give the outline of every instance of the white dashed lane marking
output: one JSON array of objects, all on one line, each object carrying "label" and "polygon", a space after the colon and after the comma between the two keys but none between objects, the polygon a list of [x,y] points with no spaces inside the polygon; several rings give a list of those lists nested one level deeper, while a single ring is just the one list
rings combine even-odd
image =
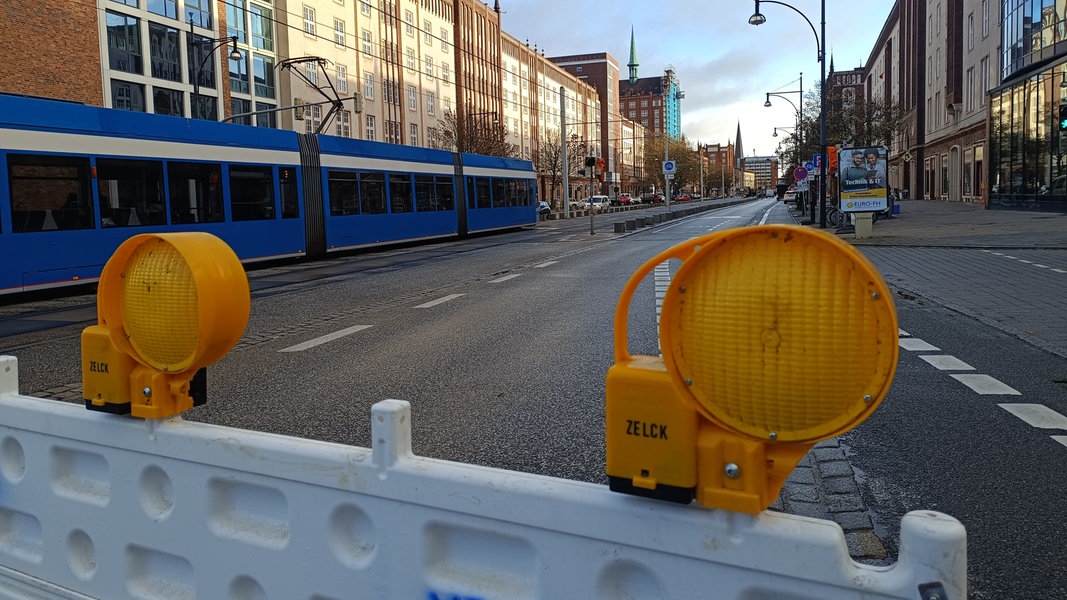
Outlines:
[{"label": "white dashed lane marking", "polygon": [[546,262],[535,265],[534,264],[534,268],[544,268],[558,263],[558,261],[553,260],[551,261],[546,261]]},{"label": "white dashed lane marking", "polygon": [[349,335],[371,327],[371,325],[357,325],[328,334],[302,343],[279,350],[279,352],[297,352],[306,350],[311,348]]},{"label": "white dashed lane marking", "polygon": [[1050,429],[1067,430],[1067,417],[1041,404],[1035,404],[1020,403],[1016,404],[999,404],[999,406],[1034,427],[1046,429]]},{"label": "white dashed lane marking", "polygon": [[1062,274],[1067,274],[1067,270],[1050,267],[1047,265],[1036,263],[1030,260],[1024,259],[1011,255],[987,249],[981,251],[997,256],[1016,261],[1038,268],[1045,269]]},{"label": "white dashed lane marking", "polygon": [[975,370],[972,366],[953,356],[949,355],[920,355],[920,358],[940,370]]},{"label": "white dashed lane marking", "polygon": [[962,383],[980,395],[1021,395],[1021,393],[1004,383],[988,375],[980,374],[950,374],[951,377]]},{"label": "white dashed lane marking", "polygon": [[[1033,403],[1003,403],[997,405],[1034,428],[1063,430],[1067,431],[1067,417],[1044,405]],[[949,373],[949,376],[963,384],[979,395],[1023,395],[1018,390],[988,375],[976,373]],[[974,371],[973,367],[954,356],[941,354],[918,355],[924,361],[941,371]],[[938,348],[918,338],[911,337],[906,331],[898,329],[900,347],[905,350],[918,351],[936,351]],[[1067,447],[1067,435],[1052,435],[1053,440]]]},{"label": "white dashed lane marking", "polygon": [[510,274],[488,282],[494,284],[501,283],[520,276],[520,274]]},{"label": "white dashed lane marking", "polygon": [[902,349],[910,351],[937,351],[941,349],[928,343],[921,339],[909,337],[907,338],[900,338],[898,342]]},{"label": "white dashed lane marking", "polygon": [[423,304],[412,307],[418,309],[424,309],[433,307],[443,303],[451,301],[464,295],[465,294],[452,294]]}]

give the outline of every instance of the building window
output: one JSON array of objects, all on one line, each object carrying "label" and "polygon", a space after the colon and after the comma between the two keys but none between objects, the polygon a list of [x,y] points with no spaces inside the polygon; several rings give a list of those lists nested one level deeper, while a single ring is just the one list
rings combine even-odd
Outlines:
[{"label": "building window", "polygon": [[230,0],[226,5],[227,37],[237,36],[239,43],[247,43],[247,36],[246,25],[245,0]]},{"label": "building window", "polygon": [[443,27],[440,32],[441,45],[442,49],[447,50],[448,43],[449,39],[448,30]]},{"label": "building window", "polygon": [[433,43],[432,28],[431,22],[428,20],[424,20],[423,28],[424,34],[424,42],[428,47],[432,47]]},{"label": "building window", "polygon": [[[184,5],[185,16],[188,16],[188,23],[190,20],[193,24],[203,28],[210,29],[214,28],[211,13],[211,5],[214,0],[185,0]],[[171,0],[164,0],[165,4]]]},{"label": "building window", "polygon": [[979,106],[985,106],[986,102],[986,92],[989,88],[989,80],[988,76],[989,70],[989,59],[988,56],[981,59],[979,65],[979,89]]},{"label": "building window", "polygon": [[364,54],[371,55],[373,48],[373,40],[372,33],[368,30],[362,30],[362,51]]},{"label": "building window", "polygon": [[406,52],[406,62],[408,70],[413,72],[416,68],[416,61],[415,50],[412,48],[408,48]]},{"label": "building window", "polygon": [[399,89],[399,85],[397,82],[390,80],[383,80],[383,103],[394,105],[400,106]]},{"label": "building window", "polygon": [[251,17],[252,44],[254,48],[260,49],[268,51],[273,51],[273,26],[272,13],[271,9],[266,8],[253,4],[250,9]]},{"label": "building window", "polygon": [[125,15],[108,11],[106,16],[107,28],[109,67],[113,70],[139,74],[143,73],[139,20]]},{"label": "building window", "polygon": [[361,14],[366,15],[371,15],[371,7],[368,1],[364,0],[361,0],[360,5],[360,10]]},{"label": "building window", "polygon": [[968,15],[967,28],[967,38],[968,50],[973,50],[974,44],[974,18],[973,14]]},{"label": "building window", "polygon": [[337,89],[339,93],[348,93],[347,68],[343,65],[336,65],[336,73]]},{"label": "building window", "polygon": [[409,36],[414,36],[415,29],[413,23],[413,13],[410,11],[405,11],[404,19],[405,23],[405,33]]},{"label": "building window", "polygon": [[385,140],[387,143],[402,144],[400,123],[396,121],[386,121],[386,135]]},{"label": "building window", "polygon": [[373,78],[372,73],[368,72],[364,72],[364,90],[363,94],[365,99],[374,99],[374,91]]},{"label": "building window", "polygon": [[418,124],[410,124],[410,137],[409,144],[412,146],[419,146],[418,129]]},{"label": "building window", "polygon": [[411,111],[417,109],[417,92],[415,86],[408,86],[408,106]]},{"label": "building window", "polygon": [[315,9],[307,6],[303,6],[303,29],[305,34],[314,38],[316,34],[316,18]]},{"label": "building window", "polygon": [[307,105],[304,116],[305,128],[305,133],[313,133],[317,132],[322,120],[321,106],[317,105]]},{"label": "building window", "polygon": [[448,63],[441,63],[441,78],[444,83],[448,83],[450,80],[450,69]]},{"label": "building window", "polygon": [[[443,97],[444,110],[447,112],[451,112],[452,108],[451,103],[451,98],[447,97]],[[524,110],[525,112],[525,107]]]},{"label": "building window", "polygon": [[[152,13],[173,19],[177,19],[177,4],[176,0],[148,0],[147,5],[147,10]],[[128,5],[135,7],[136,3]],[[198,23],[194,19],[193,23]]]},{"label": "building window", "polygon": [[181,81],[181,70],[179,33],[176,29],[155,23],[149,23],[149,39],[152,77],[176,82]]},{"label": "building window", "polygon": [[273,58],[262,56],[257,54],[253,56],[253,63],[255,95],[267,98],[275,98],[275,87]]},{"label": "building window", "polygon": [[989,30],[989,0],[982,0],[981,6],[982,18],[982,34],[983,38],[988,36]]},{"label": "building window", "polygon": [[249,71],[247,61],[247,51],[239,50],[241,56],[239,60],[228,59],[229,65],[231,92],[240,93],[250,93],[249,80]]},{"label": "building window", "polygon": [[311,85],[316,86],[318,84],[317,80],[318,62],[306,62],[305,65],[305,75]]},{"label": "building window", "polygon": [[435,114],[435,94],[432,92],[427,92],[427,112],[430,116]]},{"label": "building window", "polygon": [[336,46],[345,47],[345,24],[343,20],[335,19],[334,22],[334,39]]},{"label": "building window", "polygon": [[342,110],[337,114],[336,130],[336,134],[341,137],[351,137],[351,111]]},{"label": "building window", "polygon": [[433,77],[433,59],[430,55],[425,58],[425,75],[429,77]]},{"label": "building window", "polygon": [[[231,97],[231,115],[238,115],[252,112],[251,101],[244,99]],[[252,125],[252,121],[250,116],[233,118],[230,120],[234,123],[246,125]]]},{"label": "building window", "polygon": [[365,115],[365,136],[367,140],[374,141],[375,139],[375,117],[372,115]]},{"label": "building window", "polygon": [[210,39],[199,36],[190,36],[188,51],[188,62],[190,70],[190,83],[195,79],[197,85],[203,88],[215,89],[215,62],[210,59],[212,47]]},{"label": "building window", "polygon": [[276,108],[276,106],[272,104],[260,102],[256,102],[256,111],[270,111],[272,112],[264,112],[256,115],[256,125],[260,127],[277,128],[276,113],[272,110]]},{"label": "building window", "polygon": [[153,113],[176,116],[184,116],[184,100],[182,92],[159,87],[153,87]]}]

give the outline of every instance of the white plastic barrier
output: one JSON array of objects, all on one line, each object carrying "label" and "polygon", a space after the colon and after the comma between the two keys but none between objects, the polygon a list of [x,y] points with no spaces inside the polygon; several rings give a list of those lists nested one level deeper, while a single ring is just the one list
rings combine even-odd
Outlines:
[{"label": "white plastic barrier", "polygon": [[865,566],[850,560],[842,530],[833,522],[768,512],[750,516],[611,493],[604,486],[417,457],[411,451],[409,404],[396,400],[380,401],[372,410],[373,450],[171,419],[147,421],[87,411],[78,405],[17,395],[17,360],[0,356],[0,598],[339,600],[356,598],[441,600],[576,599],[884,599],[962,600],[967,597],[965,528],[952,517],[929,511],[911,512],[902,521],[899,561],[890,567]]}]

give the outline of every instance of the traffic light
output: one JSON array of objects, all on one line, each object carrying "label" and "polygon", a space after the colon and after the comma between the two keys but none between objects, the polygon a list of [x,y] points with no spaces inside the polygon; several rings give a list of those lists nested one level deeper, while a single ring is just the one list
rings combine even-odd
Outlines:
[{"label": "traffic light", "polygon": [[[769,225],[715,232],[669,248],[643,265],[624,287],[615,314],[614,365],[608,370],[606,415],[607,473],[612,491],[683,503],[695,501],[708,507],[757,514],[773,503],[790,473],[816,442],[844,433],[869,416],[888,392],[898,358],[896,315],[889,289],[869,261],[849,244],[821,231],[793,226]],[[667,261],[681,261],[663,300],[659,325],[661,356],[631,356],[628,351],[627,321],[632,296],[648,274]],[[832,377],[823,371],[831,365]]]},{"label": "traffic light", "polygon": [[105,266],[98,285],[98,324],[84,329],[81,337],[83,394],[87,409],[146,418],[167,418],[197,405],[196,373],[226,355],[241,337],[250,315],[250,291],[245,271],[234,251],[219,238],[204,232],[180,232],[176,233],[135,235],[122,243]]},{"label": "traffic light", "polygon": [[1059,108],[1059,131],[1067,131],[1067,105],[1061,105]]}]

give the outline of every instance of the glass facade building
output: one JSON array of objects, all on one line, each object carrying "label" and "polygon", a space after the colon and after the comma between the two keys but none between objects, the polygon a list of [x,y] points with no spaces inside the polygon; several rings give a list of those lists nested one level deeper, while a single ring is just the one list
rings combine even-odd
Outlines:
[{"label": "glass facade building", "polygon": [[990,149],[989,208],[1030,209],[1045,211],[1067,211],[1067,0],[1002,0],[1004,18],[1002,30],[1001,85],[990,92],[989,135]]}]

